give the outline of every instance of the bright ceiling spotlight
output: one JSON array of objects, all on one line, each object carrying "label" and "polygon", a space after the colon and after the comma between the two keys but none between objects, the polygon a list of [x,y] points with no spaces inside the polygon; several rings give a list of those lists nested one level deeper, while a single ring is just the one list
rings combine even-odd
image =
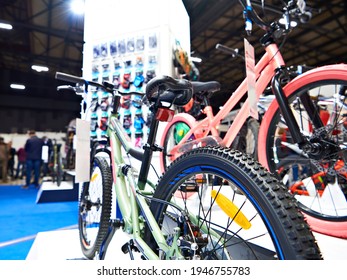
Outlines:
[{"label": "bright ceiling spotlight", "polygon": [[80,15],[84,14],[85,9],[85,5],[84,0],[72,0],[71,2],[71,6],[70,6],[72,11],[76,14]]},{"label": "bright ceiling spotlight", "polygon": [[2,29],[11,30],[13,27],[11,24],[3,22],[0,22],[0,29]]},{"label": "bright ceiling spotlight", "polygon": [[21,84],[12,84],[9,86],[13,89],[24,90],[25,89],[25,85]]},{"label": "bright ceiling spotlight", "polygon": [[49,71],[49,68],[45,66],[33,65],[32,64],[31,68],[36,71],[39,72],[45,72]]}]

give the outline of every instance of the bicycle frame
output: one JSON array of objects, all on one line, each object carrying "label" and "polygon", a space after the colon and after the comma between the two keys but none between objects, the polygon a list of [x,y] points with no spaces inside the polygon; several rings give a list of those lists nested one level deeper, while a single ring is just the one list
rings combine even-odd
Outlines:
[{"label": "bicycle frame", "polygon": [[[204,108],[204,113],[206,117],[193,125],[189,131],[173,149],[174,152],[179,150],[184,143],[193,135],[197,138],[202,138],[211,133],[212,136],[218,137],[219,135],[218,127],[221,122],[234,108],[247,93],[247,78],[245,78],[236,90],[232,93],[227,101],[215,116],[213,114],[211,105]],[[274,43],[265,47],[265,53],[255,66],[256,88],[256,98],[259,99],[274,75],[276,69],[284,66],[285,64],[277,45]],[[229,147],[236,137],[241,128],[250,115],[250,110],[249,99],[248,97],[242,105],[222,140],[219,144],[223,146]],[[186,116],[189,114],[181,113],[176,116]]]},{"label": "bicycle frame", "polygon": [[[141,236],[141,231],[144,225],[144,219],[147,223],[148,227],[150,228],[154,238],[159,247],[159,251],[165,252],[168,257],[174,254],[180,254],[176,242],[173,243],[172,246],[168,246],[159,226],[157,222],[154,218],[145,199],[141,194],[149,194],[145,192],[146,183],[153,187],[153,183],[147,180],[149,165],[152,153],[152,149],[145,149],[143,157],[148,159],[148,161],[144,160],[142,162],[138,181],[135,179],[137,176],[132,168],[125,163],[122,151],[122,146],[126,152],[132,153],[134,150],[116,114],[111,114],[107,131],[111,148],[111,161],[113,181],[114,190],[115,188],[117,208],[120,212],[116,218],[124,220],[124,229],[128,234],[132,234],[133,240],[144,256],[149,259],[159,259],[158,255],[148,246]],[[150,135],[155,135],[157,130],[158,120],[153,120],[150,131],[149,139],[154,138]],[[140,211],[144,218],[143,220],[139,216]]]},{"label": "bicycle frame", "polygon": [[[112,113],[110,116],[107,133],[108,134],[111,150],[111,164],[113,180],[113,185],[116,195],[116,205],[117,209],[116,220],[123,220],[123,225],[125,232],[132,235],[136,247],[141,250],[142,255],[149,259],[159,259],[159,256],[149,247],[141,236],[141,232],[146,221],[157,244],[160,252],[164,252],[166,257],[170,259],[173,255],[177,259],[184,259],[179,250],[177,242],[172,242],[172,245],[168,245],[164,236],[147,203],[143,195],[152,195],[145,188],[147,184],[154,189],[154,184],[147,179],[149,168],[153,151],[150,147],[154,142],[159,120],[155,119],[152,121],[148,138],[142,158],[143,158],[140,170],[139,177],[131,166],[127,165],[123,157],[122,148],[135,158],[140,159],[141,155],[134,149],[132,144],[120,122],[117,114]],[[110,236],[106,238],[104,246],[107,247],[112,238],[114,232],[112,229],[109,234]],[[215,236],[221,239],[221,237],[211,229],[209,229],[210,234]],[[196,217],[187,212],[190,220],[196,221]],[[207,231],[206,225],[202,225],[202,229]],[[139,218],[140,211],[144,219]],[[104,257],[104,250],[99,254]],[[179,231],[177,231],[176,240],[179,236]],[[180,208],[176,204],[175,207]],[[138,176],[138,181],[135,180]]]}]

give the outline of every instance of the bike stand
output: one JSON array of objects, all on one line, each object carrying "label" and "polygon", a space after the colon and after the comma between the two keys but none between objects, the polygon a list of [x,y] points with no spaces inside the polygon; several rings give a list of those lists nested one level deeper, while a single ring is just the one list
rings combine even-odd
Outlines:
[{"label": "bike stand", "polygon": [[118,229],[123,226],[124,226],[124,222],[118,219],[114,220],[111,220],[110,223],[109,230],[104,241],[103,242],[100,247],[99,253],[96,254],[98,260],[104,260],[109,245],[117,229]]}]

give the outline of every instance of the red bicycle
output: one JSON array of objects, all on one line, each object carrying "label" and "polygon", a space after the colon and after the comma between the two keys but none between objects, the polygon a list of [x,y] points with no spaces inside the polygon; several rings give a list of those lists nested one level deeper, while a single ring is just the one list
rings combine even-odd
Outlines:
[{"label": "red bicycle", "polygon": [[[325,234],[347,238],[347,182],[346,171],[347,143],[342,123],[346,115],[344,107],[347,95],[347,64],[328,65],[310,70],[288,82],[289,75],[277,41],[294,29],[290,24],[291,19],[307,20],[311,15],[303,0],[289,2],[283,10],[284,24],[277,20],[268,25],[259,17],[249,1],[240,0],[245,12],[246,26],[249,27],[249,23],[254,23],[264,30],[265,34],[260,40],[265,52],[254,68],[255,84],[255,98],[259,99],[266,89],[270,85],[275,98],[264,115],[259,130],[257,148],[259,162],[269,170],[278,174],[289,190],[296,190],[299,183],[303,192],[293,192],[312,229]],[[223,137],[221,137],[219,127],[222,122],[247,94],[248,89],[246,77],[215,116],[208,98],[219,88],[217,82],[192,82],[194,93],[202,101],[204,118],[198,120],[188,113],[179,113],[166,125],[161,141],[162,150],[160,158],[162,171],[181,154],[196,147],[208,145],[219,145],[230,147],[243,126],[250,118],[250,97],[246,99]],[[328,106],[323,101],[329,98],[340,106]]]}]

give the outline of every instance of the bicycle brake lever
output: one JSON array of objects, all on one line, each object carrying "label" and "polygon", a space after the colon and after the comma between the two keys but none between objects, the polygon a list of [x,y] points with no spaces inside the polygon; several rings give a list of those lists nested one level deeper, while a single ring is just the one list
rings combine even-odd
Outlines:
[{"label": "bicycle brake lever", "polygon": [[298,17],[301,23],[307,23],[312,17],[312,13],[309,7],[307,7],[306,2],[305,0],[297,0],[296,5],[300,12],[298,15]]}]

